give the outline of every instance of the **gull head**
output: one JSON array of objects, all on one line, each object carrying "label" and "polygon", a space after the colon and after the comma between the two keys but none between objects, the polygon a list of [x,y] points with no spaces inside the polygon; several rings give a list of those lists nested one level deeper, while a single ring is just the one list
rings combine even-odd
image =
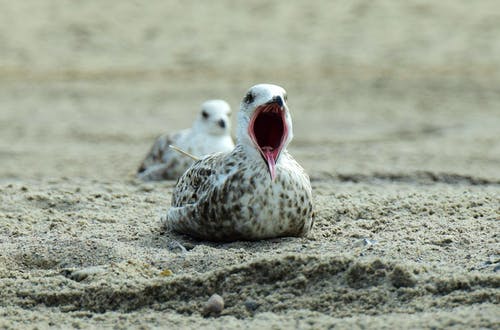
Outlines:
[{"label": "gull head", "polygon": [[204,132],[211,135],[229,135],[231,130],[231,123],[230,121],[231,109],[228,103],[223,100],[219,100],[218,99],[205,101],[201,106],[201,109],[199,115],[194,124],[193,127],[198,131]]},{"label": "gull head", "polygon": [[276,176],[276,166],[282,152],[293,138],[293,133],[291,117],[287,104],[287,93],[282,87],[270,84],[259,84],[250,88],[243,99],[240,105],[240,110],[238,118],[238,143],[252,148],[257,151],[260,156],[267,166],[272,181]]}]

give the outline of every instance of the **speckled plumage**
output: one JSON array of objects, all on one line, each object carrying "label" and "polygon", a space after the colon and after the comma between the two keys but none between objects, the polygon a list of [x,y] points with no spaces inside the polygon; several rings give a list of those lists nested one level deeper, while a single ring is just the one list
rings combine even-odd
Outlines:
[{"label": "speckled plumage", "polygon": [[224,151],[229,151],[234,148],[234,144],[230,135],[230,122],[229,118],[231,109],[225,101],[221,100],[209,100],[202,104],[200,113],[190,129],[186,129],[172,134],[165,134],[157,138],[155,142],[140,166],[137,174],[138,178],[147,181],[157,180],[178,179],[194,162],[191,158],[181,155],[169,147],[169,145],[174,145],[182,149],[195,156],[200,157],[217,152]]},{"label": "speckled plumage", "polygon": [[[252,240],[283,236],[302,236],[308,233],[313,223],[312,193],[309,178],[303,169],[286,150],[286,146],[293,137],[291,119],[286,103],[286,93],[280,86],[261,84],[251,88],[241,105],[238,121],[238,143],[233,151],[213,154],[198,161],[185,172],[179,180],[172,197],[172,204],[165,219],[165,226],[169,229],[201,239],[217,241]],[[270,124],[256,124],[257,111],[266,112],[265,107],[270,107],[283,118],[283,128],[279,123],[273,126],[270,119],[266,119]],[[279,146],[269,137],[268,144],[275,146],[277,152],[275,168],[263,150],[272,149],[264,144],[266,134],[273,135],[265,129],[282,133]],[[257,134],[251,129],[258,125],[262,126]]]}]

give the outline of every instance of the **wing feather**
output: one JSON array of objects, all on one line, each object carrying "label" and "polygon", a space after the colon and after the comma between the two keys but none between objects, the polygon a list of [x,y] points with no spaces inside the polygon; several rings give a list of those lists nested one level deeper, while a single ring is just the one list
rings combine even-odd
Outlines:
[{"label": "wing feather", "polygon": [[165,163],[168,159],[168,157],[165,161],[164,157],[167,153],[170,144],[174,143],[177,134],[172,135],[168,134],[165,134],[158,137],[155,141],[153,145],[150,149],[144,160],[142,162],[138,170],[138,173],[142,173],[148,168],[156,164]]}]

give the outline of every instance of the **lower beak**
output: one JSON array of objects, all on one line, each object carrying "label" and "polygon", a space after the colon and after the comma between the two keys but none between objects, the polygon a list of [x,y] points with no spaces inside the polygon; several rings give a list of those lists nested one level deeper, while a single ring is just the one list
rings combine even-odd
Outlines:
[{"label": "lower beak", "polygon": [[268,167],[270,173],[271,179],[273,182],[276,176],[276,163],[275,154],[270,150],[263,150],[263,155],[268,166]]}]

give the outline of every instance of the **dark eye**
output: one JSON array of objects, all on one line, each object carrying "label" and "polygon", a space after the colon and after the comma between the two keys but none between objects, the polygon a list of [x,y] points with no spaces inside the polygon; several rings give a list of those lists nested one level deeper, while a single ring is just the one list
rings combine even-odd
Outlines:
[{"label": "dark eye", "polygon": [[283,97],[284,101],[287,102],[287,98],[288,100],[287,95],[286,93],[285,93],[284,92]]},{"label": "dark eye", "polygon": [[245,96],[244,101],[244,103],[249,104],[253,102],[254,100],[254,95],[250,92]]},{"label": "dark eye", "polygon": [[207,119],[209,116],[209,114],[204,110],[203,109],[202,114],[203,119]]}]

